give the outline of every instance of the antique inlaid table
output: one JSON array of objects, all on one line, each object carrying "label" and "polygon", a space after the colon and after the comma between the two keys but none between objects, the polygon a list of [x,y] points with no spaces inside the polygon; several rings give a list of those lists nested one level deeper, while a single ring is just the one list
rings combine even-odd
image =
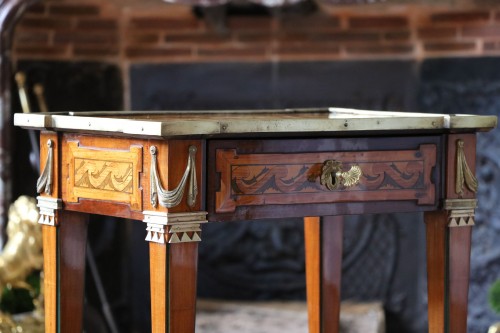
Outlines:
[{"label": "antique inlaid table", "polygon": [[311,333],[338,333],[342,248],[342,215],[397,212],[425,212],[427,249],[429,331],[459,333],[467,331],[467,302],[471,238],[478,184],[475,175],[476,132],[489,130],[497,125],[495,116],[451,115],[367,111],[331,108],[325,109],[189,112],[100,112],[15,114],[15,125],[41,131],[41,175],[37,183],[40,222],[43,226],[46,332],[80,333],[82,326],[83,284],[88,214],[100,214],[143,221],[145,241],[149,242],[152,332],[193,333],[195,328],[197,256],[198,242],[202,239],[201,226],[204,222],[251,220],[264,218],[304,217],[309,328]]}]

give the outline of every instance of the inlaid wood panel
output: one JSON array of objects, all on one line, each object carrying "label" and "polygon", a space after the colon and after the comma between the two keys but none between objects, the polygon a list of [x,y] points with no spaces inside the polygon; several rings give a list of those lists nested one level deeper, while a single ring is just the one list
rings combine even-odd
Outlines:
[{"label": "inlaid wood panel", "polygon": [[[239,206],[253,206],[258,205],[351,202],[386,200],[415,200],[422,205],[434,203],[436,190],[431,178],[432,169],[436,164],[436,144],[422,144],[417,149],[407,150],[381,151],[306,152],[302,153],[255,153],[239,154],[236,149],[217,149],[216,154],[216,172],[220,173],[220,188],[216,193],[216,213],[232,212]],[[322,168],[326,160],[342,162],[344,172],[357,165],[362,172],[359,183],[353,186],[340,186],[332,191],[321,183]]]},{"label": "inlaid wood panel", "polygon": [[139,188],[139,173],[142,172],[142,154],[143,148],[140,146],[131,145],[128,150],[106,149],[95,147],[86,147],[81,145],[76,141],[67,141],[68,165],[68,192],[67,201],[72,202],[77,202],[79,198],[122,202],[130,205],[131,209],[136,210],[142,210],[141,192]]}]

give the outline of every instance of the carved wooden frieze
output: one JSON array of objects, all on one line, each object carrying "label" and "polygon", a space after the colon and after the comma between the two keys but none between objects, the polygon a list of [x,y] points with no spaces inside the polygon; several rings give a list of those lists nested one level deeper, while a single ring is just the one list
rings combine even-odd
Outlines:
[{"label": "carved wooden frieze", "polygon": [[[238,206],[247,206],[268,204],[358,202],[364,201],[417,200],[419,204],[435,204],[435,186],[431,180],[431,172],[436,163],[436,146],[432,144],[425,144],[414,150],[383,151],[329,152],[321,152],[282,154],[238,154],[236,149],[218,149],[216,153],[216,169],[220,174],[220,189],[216,194],[216,212],[232,212]],[[334,186],[325,181],[325,166],[332,164],[334,160],[336,165],[341,165],[331,178],[342,180]],[[359,178],[354,182],[349,182],[342,178],[350,175]]]},{"label": "carved wooden frieze", "polygon": [[68,202],[77,202],[79,198],[113,201],[129,204],[132,210],[142,210],[141,192],[139,188],[139,172],[142,172],[142,147],[138,146],[131,146],[129,150],[123,150],[105,149],[93,147],[81,147],[78,142],[68,142],[69,163],[68,164]]}]

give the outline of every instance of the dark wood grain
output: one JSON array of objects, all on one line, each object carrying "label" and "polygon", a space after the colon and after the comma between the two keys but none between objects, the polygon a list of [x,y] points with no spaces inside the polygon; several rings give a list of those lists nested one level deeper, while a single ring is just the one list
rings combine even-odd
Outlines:
[{"label": "dark wood grain", "polygon": [[447,273],[447,265],[446,261],[447,257],[447,211],[435,211],[433,212],[426,212],[424,215],[426,226],[426,237],[427,247],[426,245],[427,267],[428,311],[429,332],[434,333],[444,333],[446,320],[445,316],[446,310],[446,303],[447,285],[446,281]]},{"label": "dark wood grain", "polygon": [[[219,149],[216,153],[216,172],[220,173],[220,190],[216,194],[216,212],[233,212],[237,206],[251,206],[267,204],[301,204],[331,202],[366,202],[380,200],[417,200],[419,204],[432,204],[435,200],[435,188],[431,181],[431,172],[436,160],[436,145],[421,145],[418,150],[321,152],[270,154],[263,153],[251,154],[238,154],[236,149]],[[323,163],[328,160],[342,161],[343,165],[343,172],[354,166],[361,168],[362,174],[358,184],[351,187],[341,187],[331,192],[320,181]]]},{"label": "dark wood grain", "polygon": [[455,227],[449,229],[449,277],[448,292],[449,314],[449,332],[458,333],[467,333],[468,298],[469,286],[470,262],[471,238],[472,227]]},{"label": "dark wood grain", "polygon": [[[440,182],[440,175],[441,161],[435,159],[441,152],[442,137],[430,136],[425,138],[411,137],[385,139],[379,138],[358,138],[347,140],[338,139],[278,140],[274,139],[262,140],[212,140],[208,142],[208,174],[216,176],[207,178],[207,208],[210,220],[225,221],[236,219],[250,219],[273,218],[279,210],[281,217],[323,216],[363,213],[377,213],[381,203],[396,199],[399,204],[391,206],[399,211],[424,211],[436,206],[436,198],[441,194],[441,188],[433,185]],[[399,185],[389,185],[385,188],[370,192],[360,186],[336,191],[325,191],[321,189],[311,189],[312,184],[318,188],[322,162],[329,156],[351,156],[350,160],[356,160],[355,155],[361,161],[378,151],[380,160],[394,153],[396,157],[398,152],[404,154],[411,150],[415,152],[409,160],[425,157],[425,172],[422,176],[422,188],[418,190],[409,190]],[[273,159],[278,159],[279,168],[286,167],[286,163],[304,165],[304,158],[317,156],[317,160],[311,159],[309,171],[312,180],[311,184],[306,183],[311,179],[304,179],[305,189],[295,192],[282,193],[277,186],[270,186],[269,193],[256,189],[254,194],[236,193],[232,188],[231,163],[238,172],[247,165],[250,172],[253,156],[255,156],[254,165],[265,170],[272,170]],[[278,175],[273,175],[268,181],[274,181],[286,173],[286,179],[292,178],[298,165],[294,165],[289,174],[286,169]],[[220,153],[235,152],[233,162],[221,160]],[[418,150],[422,147],[436,147],[433,151],[424,148],[425,153]],[[377,160],[370,156],[369,161]],[[393,166],[390,161],[386,166]],[[367,172],[374,170],[367,167]],[[250,173],[248,178],[253,179]]]},{"label": "dark wood grain", "polygon": [[87,239],[88,214],[84,214],[75,212],[61,211],[59,217],[59,263],[58,267],[59,279],[59,306],[58,310],[60,317],[60,332],[82,332],[85,269],[85,259]]},{"label": "dark wood grain", "polygon": [[343,216],[329,216],[322,218],[322,228],[321,232],[322,238],[321,244],[322,252],[322,299],[321,303],[322,329],[322,333],[339,333],[340,315],[341,287],[342,263],[343,231]]}]

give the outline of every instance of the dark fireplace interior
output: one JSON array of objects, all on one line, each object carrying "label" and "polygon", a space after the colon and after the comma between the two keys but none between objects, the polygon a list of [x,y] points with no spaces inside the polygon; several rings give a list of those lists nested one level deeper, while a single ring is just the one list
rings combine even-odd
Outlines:
[{"label": "dark fireplace interior", "polygon": [[[183,63],[175,64],[134,64],[129,68],[131,108],[135,110],[184,110],[282,108],[336,106],[378,110],[415,111],[443,113],[497,114],[500,107],[500,58],[429,59],[421,62],[409,60],[371,61]],[[345,224],[342,299],[383,301],[387,319],[387,332],[426,332],[425,232],[421,216],[413,214],[398,214],[389,216],[349,217]],[[239,222],[205,224],[199,255],[198,297],[247,300],[305,300],[303,229],[301,220]],[[97,217],[90,226],[91,245],[113,312],[123,332],[149,332],[148,298],[149,278],[147,265],[148,252],[142,223],[116,223]],[[480,207],[473,235],[472,270],[469,312],[469,332],[484,332],[495,318],[485,300],[487,288],[500,274],[500,248],[494,244],[500,233],[500,218],[494,209],[498,202],[500,151],[498,130],[478,136],[478,175],[482,184],[479,194]],[[29,86],[41,82],[45,87],[47,103],[51,111],[70,110],[122,110],[123,84],[119,68],[113,65],[92,62],[78,63],[24,61],[17,64],[17,69],[27,73]],[[31,171],[26,153],[29,149],[29,141],[24,133],[16,129],[15,179],[24,179],[15,188],[15,196],[22,194],[35,195],[32,184],[36,183],[36,173]],[[102,317],[94,279],[89,275],[87,281],[87,317],[96,322]],[[21,110],[15,97],[13,110]]]}]

